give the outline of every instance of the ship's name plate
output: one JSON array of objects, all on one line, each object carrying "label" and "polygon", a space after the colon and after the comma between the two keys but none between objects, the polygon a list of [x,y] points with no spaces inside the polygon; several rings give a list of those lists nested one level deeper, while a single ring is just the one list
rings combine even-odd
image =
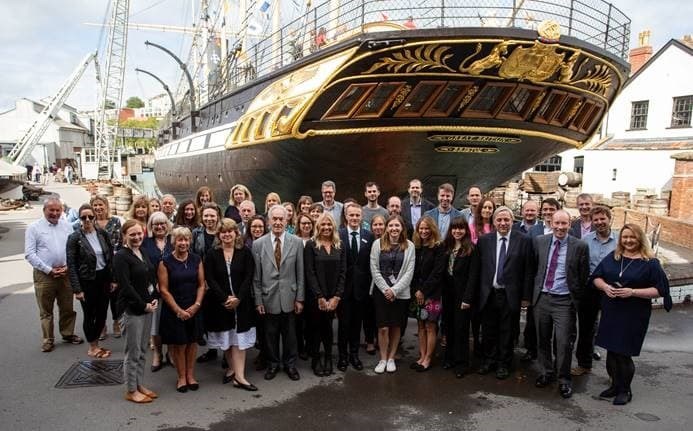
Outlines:
[{"label": "ship's name plate", "polygon": [[477,153],[486,154],[495,153],[499,151],[498,147],[490,146],[470,146],[448,145],[440,145],[435,147],[435,151],[443,153]]},{"label": "ship's name plate", "polygon": [[486,143],[491,144],[491,143],[498,144],[518,144],[522,142],[520,138],[500,136],[482,135],[477,135],[443,134],[429,135],[427,140],[436,142],[465,143],[469,143],[482,144]]}]

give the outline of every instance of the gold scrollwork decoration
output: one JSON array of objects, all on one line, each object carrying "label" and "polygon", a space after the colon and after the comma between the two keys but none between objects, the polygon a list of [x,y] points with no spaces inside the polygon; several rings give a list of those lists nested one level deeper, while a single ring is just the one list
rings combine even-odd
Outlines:
[{"label": "gold scrollwork decoration", "polygon": [[457,111],[461,111],[471,100],[478,91],[479,89],[479,85],[475,85],[470,88],[469,89],[460,103]]},{"label": "gold scrollwork decoration", "polygon": [[583,104],[583,100],[581,100],[574,104],[574,105],[571,109],[566,119],[566,124],[570,122]]},{"label": "gold scrollwork decoration", "polygon": [[459,72],[474,75],[480,75],[483,71],[501,66],[505,61],[509,46],[513,44],[511,41],[505,41],[497,44],[492,48],[490,53],[485,57],[475,61],[468,67],[464,67],[464,65],[481,51],[482,44],[478,42],[475,52],[463,60],[459,68]]},{"label": "gold scrollwork decoration", "polygon": [[581,85],[585,86],[586,90],[592,92],[603,95],[606,95],[612,84],[612,75],[610,69],[605,65],[596,65],[594,69],[590,70],[583,78],[569,82],[572,85]]},{"label": "gold scrollwork decoration", "polygon": [[402,71],[405,73],[415,72],[419,72],[423,70],[442,69],[451,72],[456,72],[446,64],[446,61],[451,58],[454,54],[444,54],[451,48],[446,46],[430,45],[417,47],[415,50],[406,49],[400,52],[395,52],[389,57],[383,57],[362,74],[370,74],[380,69],[384,68],[391,72],[396,73]]},{"label": "gold scrollwork decoration", "polygon": [[547,91],[542,91],[536,98],[531,107],[528,113],[528,116],[530,116],[538,109],[545,97],[547,93]]},{"label": "gold scrollwork decoration", "polygon": [[527,80],[534,82],[540,82],[545,81],[555,74],[564,61],[565,53],[560,54],[556,52],[556,46],[545,44],[537,41],[530,47],[518,47],[514,49],[506,61],[503,62],[499,69],[498,75],[504,78],[509,79]]},{"label": "gold scrollwork decoration", "polygon": [[406,84],[408,85],[406,85],[400,89],[392,104],[391,109],[395,109],[398,106],[405,100],[406,96],[410,93],[412,89],[411,85]]}]

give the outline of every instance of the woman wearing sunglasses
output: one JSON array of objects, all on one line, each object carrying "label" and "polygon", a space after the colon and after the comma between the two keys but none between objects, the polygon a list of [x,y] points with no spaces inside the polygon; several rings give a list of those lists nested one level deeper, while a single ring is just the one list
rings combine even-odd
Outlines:
[{"label": "woman wearing sunglasses", "polygon": [[90,204],[84,204],[79,209],[80,228],[70,235],[67,242],[67,261],[70,283],[76,299],[80,301],[84,313],[83,328],[89,347],[87,355],[96,359],[105,359],[111,355],[112,351],[99,347],[99,336],[105,324],[108,305],[108,292],[115,288],[112,278],[111,266],[113,254],[111,243],[108,233],[95,225],[95,213]]}]

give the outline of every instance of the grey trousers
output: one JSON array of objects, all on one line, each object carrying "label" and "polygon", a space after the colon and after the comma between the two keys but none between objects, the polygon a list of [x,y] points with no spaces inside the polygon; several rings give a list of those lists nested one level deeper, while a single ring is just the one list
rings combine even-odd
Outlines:
[{"label": "grey trousers", "polygon": [[[576,315],[576,309],[570,295],[552,295],[542,292],[534,308],[534,313],[537,335],[539,373],[551,377],[555,377],[557,371],[559,384],[571,383],[571,361],[575,335]],[[553,359],[552,338],[555,342],[556,362],[555,369]]]},{"label": "grey trousers", "polygon": [[152,314],[148,313],[141,315],[130,315],[126,310],[121,317],[121,325],[123,329],[123,335],[125,339],[124,376],[128,392],[133,392],[137,390],[138,386],[143,385],[144,370],[152,322]]}]

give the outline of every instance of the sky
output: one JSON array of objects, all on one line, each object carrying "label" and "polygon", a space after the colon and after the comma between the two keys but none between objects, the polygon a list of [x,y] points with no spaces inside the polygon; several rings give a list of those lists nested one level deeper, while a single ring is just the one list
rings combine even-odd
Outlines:
[{"label": "sky", "polygon": [[[16,100],[24,97],[37,100],[54,95],[83,58],[90,52],[98,48],[104,51],[108,31],[83,24],[88,22],[97,23],[104,22],[109,0],[0,0],[0,83],[0,113],[13,108]],[[147,99],[163,92],[161,86],[151,78],[133,71],[137,67],[153,72],[172,88],[176,88],[180,69],[167,55],[153,48],[145,48],[144,41],[149,40],[165,46],[186,61],[191,38],[180,34],[137,30],[129,30],[126,65],[126,79],[122,102],[132,95]],[[693,2],[677,0],[613,0],[614,5],[632,19],[630,47],[636,46],[638,32],[648,28],[652,32],[650,42],[655,51],[671,39],[693,33],[690,18],[693,14]],[[189,26],[196,20],[191,11],[192,0],[130,0],[130,22]],[[94,67],[89,67],[66,103],[79,109],[93,109],[97,101]],[[290,8],[293,0],[281,0],[283,9]],[[598,0],[580,0],[590,5]],[[211,0],[212,5],[220,0]],[[106,65],[102,59],[102,68]]]}]

